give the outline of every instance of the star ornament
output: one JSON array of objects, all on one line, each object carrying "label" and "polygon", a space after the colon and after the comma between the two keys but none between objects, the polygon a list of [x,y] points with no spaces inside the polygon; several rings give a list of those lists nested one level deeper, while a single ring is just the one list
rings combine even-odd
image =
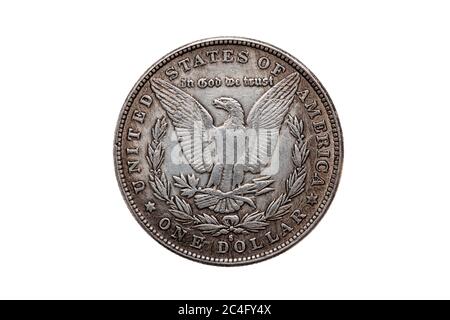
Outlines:
[{"label": "star ornament", "polygon": [[148,201],[145,205],[145,210],[150,213],[155,210],[155,203],[151,202],[153,201]]},{"label": "star ornament", "polygon": [[314,205],[318,203],[318,196],[313,193],[310,193],[310,194],[306,196],[306,203],[310,205]]}]

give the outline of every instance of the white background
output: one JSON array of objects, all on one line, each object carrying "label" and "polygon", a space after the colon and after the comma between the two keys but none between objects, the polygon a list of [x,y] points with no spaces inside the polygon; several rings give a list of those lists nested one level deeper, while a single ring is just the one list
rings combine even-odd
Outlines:
[{"label": "white background", "polygon": [[[446,1],[259,1],[172,1],[3,1],[0,5],[0,105],[1,109],[0,206],[0,298],[158,298],[162,299],[243,298],[450,298],[450,214],[447,203],[449,199],[449,134],[450,8]],[[222,268],[203,265],[182,258],[159,245],[136,223],[122,199],[114,174],[112,150],[115,125],[123,102],[134,83],[151,64],[176,47],[198,39],[223,35],[233,35],[259,39],[280,47],[297,57],[319,77],[334,101],[343,127],[345,147],[344,169],[338,193],[328,213],[315,230],[297,246],[276,258],[254,265],[236,268]]]}]

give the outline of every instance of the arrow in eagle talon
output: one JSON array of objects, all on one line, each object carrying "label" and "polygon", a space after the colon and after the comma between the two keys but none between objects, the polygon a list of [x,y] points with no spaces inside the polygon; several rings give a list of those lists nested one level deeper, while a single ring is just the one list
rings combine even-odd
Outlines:
[{"label": "arrow in eagle talon", "polygon": [[264,189],[263,189],[255,193],[256,197],[257,196],[270,192],[271,192],[275,190],[274,188],[266,188]]}]

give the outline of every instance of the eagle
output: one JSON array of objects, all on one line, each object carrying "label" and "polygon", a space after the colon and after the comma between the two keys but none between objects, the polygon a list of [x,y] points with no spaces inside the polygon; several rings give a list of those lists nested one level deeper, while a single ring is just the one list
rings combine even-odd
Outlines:
[{"label": "eagle", "polygon": [[[299,73],[291,73],[264,93],[254,104],[245,119],[244,109],[237,99],[223,96],[213,100],[212,104],[215,108],[223,110],[228,113],[227,118],[221,126],[216,126],[212,115],[194,97],[168,82],[159,78],[152,78],[151,87],[171,121],[173,126],[184,156],[194,171],[200,174],[209,173],[209,179],[201,194],[195,196],[195,203],[200,208],[208,208],[220,213],[227,213],[236,211],[245,203],[254,204],[251,200],[243,196],[243,192],[248,190],[250,185],[246,184],[247,188],[242,186],[246,172],[257,174],[268,165],[276,143],[272,143],[273,137],[278,137],[281,126],[297,91],[300,80]],[[226,149],[227,143],[224,138],[231,132],[235,136],[246,137],[244,152],[231,156],[231,160],[225,155],[231,153]]]}]

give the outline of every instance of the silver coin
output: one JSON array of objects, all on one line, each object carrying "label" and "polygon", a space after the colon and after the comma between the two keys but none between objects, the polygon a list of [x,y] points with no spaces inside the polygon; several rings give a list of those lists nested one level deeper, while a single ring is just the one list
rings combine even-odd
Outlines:
[{"label": "silver coin", "polygon": [[116,130],[114,154],[117,176],[120,188],[129,208],[142,227],[161,244],[179,255],[202,263],[230,266],[247,264],[261,261],[285,251],[301,240],[316,226],[327,210],[335,194],[342,166],[343,148],[342,134],[335,108],[329,96],[317,78],[299,61],[284,51],[263,42],[242,38],[214,38],[194,42],[171,52],[147,70],[129,94],[122,109]]}]

